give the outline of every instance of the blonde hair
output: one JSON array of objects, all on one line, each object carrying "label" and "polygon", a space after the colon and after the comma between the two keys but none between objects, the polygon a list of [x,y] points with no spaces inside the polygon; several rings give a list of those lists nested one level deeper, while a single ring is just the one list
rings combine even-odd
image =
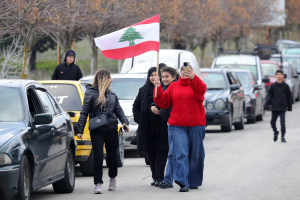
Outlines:
[{"label": "blonde hair", "polygon": [[107,70],[103,69],[99,69],[95,74],[93,86],[94,87],[98,88],[99,92],[99,97],[97,99],[97,104],[98,106],[101,102],[101,107],[103,107],[103,106],[106,102],[105,92],[107,88],[111,91],[110,86],[109,88],[110,78],[111,80],[110,72]]}]

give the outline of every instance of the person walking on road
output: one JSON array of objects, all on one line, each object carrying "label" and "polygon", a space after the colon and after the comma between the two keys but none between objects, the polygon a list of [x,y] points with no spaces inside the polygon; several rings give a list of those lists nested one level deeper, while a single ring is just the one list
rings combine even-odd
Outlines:
[{"label": "person walking on road", "polygon": [[76,55],[74,51],[70,50],[65,55],[64,63],[57,65],[52,76],[52,80],[73,80],[77,81],[82,78],[82,73],[79,67],[75,64],[74,65]]},{"label": "person walking on road", "polygon": [[286,132],[285,119],[286,110],[291,111],[292,111],[292,106],[293,100],[291,92],[289,86],[283,81],[284,77],[283,71],[281,70],[277,70],[275,74],[276,82],[271,85],[268,94],[264,107],[266,111],[271,104],[272,106],[272,117],[270,123],[274,133],[274,137],[273,138],[274,142],[276,142],[278,138],[279,133],[276,127],[276,123],[278,116],[280,117],[281,131],[281,142],[286,142],[285,135]]},{"label": "person walking on road", "polygon": [[140,88],[137,96],[135,100],[133,105],[133,109],[134,121],[139,124],[138,141],[138,151],[142,154],[147,153],[149,159],[153,182],[152,180],[151,185],[153,186],[158,186],[164,178],[164,172],[167,160],[168,150],[168,142],[167,137],[164,141],[161,126],[161,120],[158,109],[151,111],[150,105],[154,102],[153,98],[154,82],[158,76],[156,70],[156,66],[149,69],[147,78],[146,82],[143,87]]},{"label": "person walking on road", "polygon": [[[168,133],[173,137],[170,146],[168,161],[172,163],[171,169],[173,174],[173,178],[180,187],[179,192],[187,192],[191,189],[196,189],[202,185],[203,178],[204,160],[205,155],[203,142],[205,135],[205,124],[206,126],[205,111],[203,106],[204,96],[206,89],[206,85],[200,78],[193,73],[193,68],[184,69],[182,66],[180,70],[181,74],[179,78],[178,82],[173,82],[164,93],[160,81],[157,77],[155,83],[158,87],[157,92],[157,97],[153,96],[155,102],[160,108],[165,109],[172,106],[172,108],[168,122],[169,126],[168,129]],[[167,182],[165,177],[163,183],[168,184],[172,184]]]},{"label": "person walking on road", "polygon": [[83,104],[82,109],[78,123],[78,132],[77,137],[82,140],[82,136],[88,115],[91,119],[91,114],[97,112],[98,114],[103,110],[108,111],[107,118],[109,124],[109,128],[104,130],[95,131],[95,130],[90,131],[91,140],[94,157],[94,182],[95,186],[94,193],[97,194],[102,194],[102,186],[103,182],[102,178],[103,174],[103,146],[104,142],[107,153],[107,159],[109,163],[109,167],[108,174],[110,178],[108,190],[111,191],[116,190],[116,181],[115,177],[117,176],[117,159],[118,137],[118,118],[123,125],[125,132],[129,132],[129,123],[119,103],[118,98],[115,93],[111,91],[110,86],[112,81],[111,77],[110,72],[104,69],[101,69],[96,72],[93,85],[86,90]]},{"label": "person walking on road", "polygon": [[[172,108],[172,106],[171,106],[167,109],[160,109],[155,103],[151,103],[149,107],[150,111],[160,116],[160,137],[161,149],[164,151],[169,152],[169,148],[171,137],[172,136],[168,134],[168,126],[167,122],[170,116],[170,112]],[[176,81],[176,79],[177,73],[175,69],[171,67],[167,67],[162,70],[161,74],[162,74],[161,80],[162,80],[164,84],[163,88],[164,92],[169,86],[172,82]],[[167,167],[167,169],[165,173],[165,177],[170,177],[170,162],[168,162]],[[157,186],[161,187],[162,183],[162,181],[158,181],[155,186],[157,187]]]}]

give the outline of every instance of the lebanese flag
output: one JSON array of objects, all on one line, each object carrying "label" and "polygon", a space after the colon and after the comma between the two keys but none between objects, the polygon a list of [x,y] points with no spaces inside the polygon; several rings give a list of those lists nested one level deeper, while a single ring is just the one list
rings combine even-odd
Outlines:
[{"label": "lebanese flag", "polygon": [[95,38],[94,39],[96,46],[101,50],[103,54],[106,58],[115,59],[122,59],[131,58],[135,56],[139,55],[148,51],[159,51],[159,46],[160,24],[160,16],[156,15],[143,21],[125,28],[103,36]]}]

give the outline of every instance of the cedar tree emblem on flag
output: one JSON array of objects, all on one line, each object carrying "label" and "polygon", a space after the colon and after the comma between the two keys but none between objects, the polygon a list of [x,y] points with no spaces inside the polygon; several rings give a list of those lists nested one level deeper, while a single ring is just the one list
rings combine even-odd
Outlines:
[{"label": "cedar tree emblem on flag", "polygon": [[161,16],[157,15],[152,17],[138,23],[122,29],[106,35],[100,37],[94,38],[95,43],[98,48],[100,48],[103,54],[106,58],[115,59],[122,59],[131,58],[149,51],[159,51],[159,43],[160,21],[160,17]]},{"label": "cedar tree emblem on flag", "polygon": [[135,29],[131,27],[127,29],[118,42],[122,42],[129,41],[129,46],[133,46],[135,45],[134,40],[137,39],[144,39],[140,33],[135,30],[137,29]]}]

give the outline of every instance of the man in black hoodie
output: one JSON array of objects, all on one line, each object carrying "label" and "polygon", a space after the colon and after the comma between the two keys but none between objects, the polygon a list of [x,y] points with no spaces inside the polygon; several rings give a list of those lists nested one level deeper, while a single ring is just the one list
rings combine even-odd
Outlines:
[{"label": "man in black hoodie", "polygon": [[286,130],[285,123],[285,116],[286,110],[291,111],[292,111],[292,106],[293,100],[291,92],[289,86],[283,81],[284,77],[283,71],[281,70],[277,70],[275,74],[276,79],[277,81],[271,85],[264,108],[267,110],[268,106],[272,103],[272,111],[271,126],[274,132],[274,141],[277,141],[278,136],[279,132],[278,132],[276,127],[276,123],[278,116],[280,117],[281,131],[281,141],[286,143],[285,136],[284,138]]},{"label": "man in black hoodie", "polygon": [[59,64],[55,69],[55,70],[52,76],[52,80],[75,80],[77,81],[82,78],[82,73],[79,67],[75,64],[74,65],[75,59],[75,52],[71,50],[69,50],[66,54],[64,61],[64,63]]}]

